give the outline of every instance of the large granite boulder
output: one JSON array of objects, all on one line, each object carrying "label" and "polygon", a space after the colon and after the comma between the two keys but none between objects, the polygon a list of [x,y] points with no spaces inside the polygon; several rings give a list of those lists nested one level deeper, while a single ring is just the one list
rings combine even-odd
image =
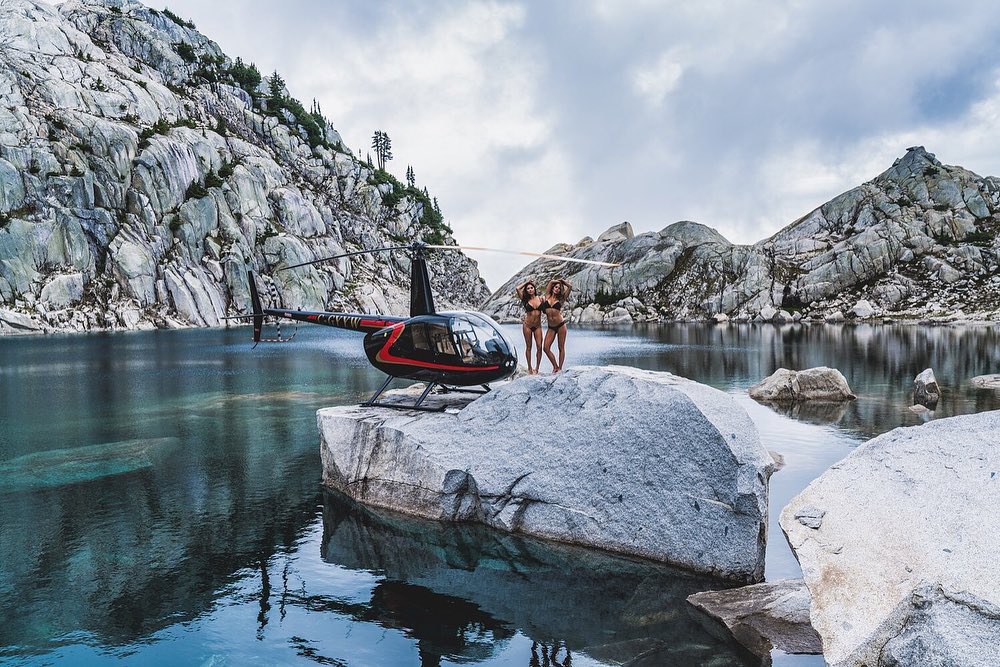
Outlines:
[{"label": "large granite boulder", "polygon": [[869,441],[824,473],[784,508],[779,521],[800,564],[811,595],[811,621],[822,638],[826,660],[832,666],[945,665],[1000,665],[1000,570],[995,563],[1000,548],[1000,533],[995,529],[997,508],[1000,504],[1000,447],[996,446],[1000,425],[1000,411],[933,421],[919,427],[899,428]]},{"label": "large granite boulder", "polygon": [[808,400],[827,401],[839,401],[852,400],[856,398],[842,373],[838,370],[826,367],[818,367],[797,371],[781,368],[757,384],[750,387],[748,392],[751,397],[759,401],[787,402]]},{"label": "large granite boulder", "polygon": [[768,480],[774,466],[746,412],[725,393],[677,376],[622,367],[581,367],[552,376],[529,376],[498,386],[494,391],[447,413],[422,413],[349,406],[319,410],[324,483],[364,503],[443,521],[481,522],[499,529],[649,558],[737,581],[758,581],[762,578],[766,537]]}]

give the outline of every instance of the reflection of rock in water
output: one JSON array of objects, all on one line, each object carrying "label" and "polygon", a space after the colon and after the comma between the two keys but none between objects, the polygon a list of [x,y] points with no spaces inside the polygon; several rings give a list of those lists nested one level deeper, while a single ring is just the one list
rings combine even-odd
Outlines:
[{"label": "reflection of rock in water", "polygon": [[800,401],[796,402],[767,402],[763,404],[780,414],[801,421],[818,425],[827,425],[839,422],[852,404],[850,401],[831,402],[809,401]]},{"label": "reflection of rock in water", "polygon": [[[383,511],[375,512],[332,492],[325,497],[323,559],[346,567],[378,571],[389,580],[378,585],[370,604],[356,610],[357,617],[402,628],[419,640],[424,665],[434,650],[442,657],[470,657],[479,648],[475,643],[491,635],[494,642],[518,629],[535,641],[539,665],[571,665],[573,653],[586,653],[601,661],[646,665],[674,664],[761,665],[719,624],[708,621],[685,601],[694,592],[727,587],[726,583],[655,564],[581,549],[524,539],[478,526],[465,526],[416,520]],[[458,628],[475,628],[473,644],[467,631],[457,645],[442,639],[455,636]]]}]

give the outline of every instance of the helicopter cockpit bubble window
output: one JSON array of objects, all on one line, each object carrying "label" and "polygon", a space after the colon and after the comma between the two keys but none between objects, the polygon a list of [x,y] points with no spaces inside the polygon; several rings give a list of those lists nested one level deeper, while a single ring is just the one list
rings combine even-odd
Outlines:
[{"label": "helicopter cockpit bubble window", "polygon": [[450,325],[452,337],[464,363],[490,365],[501,363],[509,351],[509,347],[499,332],[492,326],[480,317],[469,314],[465,314],[451,318]]},{"label": "helicopter cockpit bubble window", "polygon": [[419,361],[433,362],[440,361],[442,356],[454,358],[458,356],[454,344],[449,328],[445,321],[438,320],[432,321],[417,319],[404,326],[393,347],[393,351],[413,358]]}]

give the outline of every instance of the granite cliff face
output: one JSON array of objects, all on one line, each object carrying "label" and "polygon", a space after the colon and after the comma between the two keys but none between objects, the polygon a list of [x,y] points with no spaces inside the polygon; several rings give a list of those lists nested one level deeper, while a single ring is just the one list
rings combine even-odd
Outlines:
[{"label": "granite cliff face", "polygon": [[[408,308],[409,262],[403,254],[353,257],[330,265],[273,273],[272,269],[342,252],[420,240],[455,242],[421,189],[403,187],[353,156],[317,108],[307,112],[282,89],[280,99],[242,63],[232,61],[187,22],[128,0],[71,0],[56,8],[34,0],[0,0],[0,332],[55,329],[146,328],[157,326],[218,325],[225,314],[243,311],[248,306],[247,269],[261,272],[270,301],[293,307],[323,307],[400,314]],[[441,305],[473,306],[489,296],[473,262],[458,252],[442,252],[431,257],[432,283]]]},{"label": "granite cliff face", "polygon": [[492,295],[484,310],[501,319],[519,319],[522,310],[514,295],[514,286],[530,277],[543,282],[556,275],[568,278],[575,285],[572,319],[584,322],[726,319],[792,320],[803,316],[834,320],[891,316],[921,319],[958,316],[1000,319],[1000,178],[982,177],[960,167],[944,165],[921,147],[913,147],[880,176],[831,200],[767,239],[750,246],[732,244],[713,229],[694,222],[677,222],[658,232],[634,235],[628,222],[611,228],[595,240],[585,238],[575,245],[560,244],[547,252],[571,257],[622,263],[611,269],[540,259],[521,271]]}]

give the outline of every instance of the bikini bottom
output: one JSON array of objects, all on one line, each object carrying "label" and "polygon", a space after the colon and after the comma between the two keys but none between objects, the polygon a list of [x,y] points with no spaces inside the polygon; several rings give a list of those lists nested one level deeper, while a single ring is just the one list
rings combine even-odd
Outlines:
[{"label": "bikini bottom", "polygon": [[556,325],[552,325],[548,326],[548,330],[551,331],[557,331],[561,328],[566,324],[565,320]]}]

